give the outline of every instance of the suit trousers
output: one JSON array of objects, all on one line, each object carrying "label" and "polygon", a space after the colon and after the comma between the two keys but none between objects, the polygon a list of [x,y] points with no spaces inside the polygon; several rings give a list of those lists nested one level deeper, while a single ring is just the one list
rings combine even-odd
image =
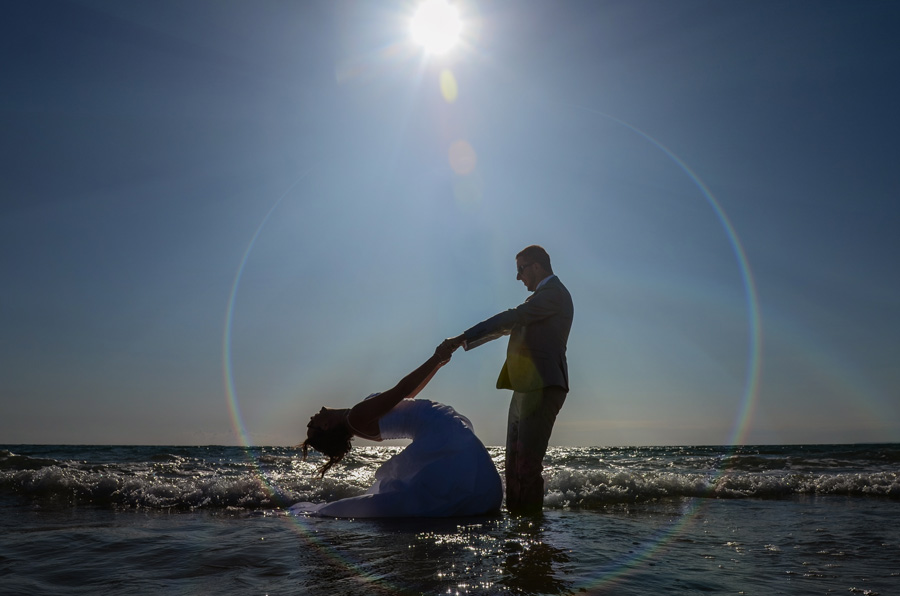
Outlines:
[{"label": "suit trousers", "polygon": [[543,462],[555,420],[566,399],[567,392],[563,387],[553,386],[530,392],[513,392],[509,410],[506,449],[506,506],[509,513],[522,514],[533,514],[542,512],[544,485],[542,476]]}]

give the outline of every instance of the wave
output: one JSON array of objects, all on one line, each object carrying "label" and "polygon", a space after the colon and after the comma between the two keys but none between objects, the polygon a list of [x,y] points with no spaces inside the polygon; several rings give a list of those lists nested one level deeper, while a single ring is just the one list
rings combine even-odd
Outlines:
[{"label": "wave", "polygon": [[[39,506],[86,506],[182,510],[209,509],[267,510],[284,508],[301,501],[322,502],[362,494],[373,481],[375,469],[397,449],[358,450],[339,471],[321,480],[315,475],[316,459],[303,463],[291,454],[261,454],[256,458],[203,458],[189,452],[145,454],[142,460],[126,462],[94,462],[26,456],[0,449],[0,497],[28,500]],[[595,469],[586,467],[589,461],[579,455],[563,466],[561,457],[546,470],[545,506],[557,509],[593,509],[615,504],[679,498],[780,499],[802,496],[843,496],[900,499],[900,474],[894,471],[874,470],[819,472],[798,472],[782,467],[777,473],[746,462],[739,468],[698,472],[664,466],[649,470],[642,466]]]},{"label": "wave", "polygon": [[746,473],[703,474],[670,472],[643,472],[639,473],[572,470],[558,470],[547,478],[545,504],[555,508],[593,508],[615,503],[637,502],[669,498],[781,499],[797,496],[828,496],[832,495],[900,499],[900,473],[890,472],[818,474],[768,474]]},{"label": "wave", "polygon": [[162,509],[229,508],[261,508],[279,506],[285,501],[278,492],[271,489],[260,475],[238,471],[232,463],[219,468],[193,458],[163,453],[151,455],[144,461],[121,463],[94,463],[20,455],[0,449],[0,496],[17,496],[45,505],[86,505]]}]

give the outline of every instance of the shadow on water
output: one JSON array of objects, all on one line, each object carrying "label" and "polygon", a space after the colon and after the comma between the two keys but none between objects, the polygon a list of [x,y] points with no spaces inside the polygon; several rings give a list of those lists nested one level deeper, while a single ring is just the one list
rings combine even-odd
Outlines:
[{"label": "shadow on water", "polygon": [[572,583],[563,579],[565,565],[571,561],[565,550],[556,547],[546,541],[544,534],[548,521],[541,518],[535,518],[509,519],[505,532],[506,540],[502,547],[505,554],[501,568],[502,575],[498,583],[506,587],[511,593],[527,595],[536,594],[558,594],[569,593]]},{"label": "shadow on water", "polygon": [[375,594],[514,594],[529,596],[573,593],[572,584],[565,579],[570,555],[548,538],[548,527],[554,520],[541,519],[498,517],[433,520],[304,520],[311,540],[304,550],[302,571],[297,578],[308,593]]}]

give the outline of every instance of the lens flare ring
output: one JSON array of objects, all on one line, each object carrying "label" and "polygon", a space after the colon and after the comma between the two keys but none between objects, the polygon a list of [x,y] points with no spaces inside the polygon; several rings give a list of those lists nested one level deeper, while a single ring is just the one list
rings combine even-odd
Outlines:
[{"label": "lens flare ring", "polygon": [[[254,447],[243,420],[234,381],[232,358],[232,331],[236,299],[243,273],[255,243],[268,222],[284,200],[294,189],[313,170],[310,169],[300,175],[275,202],[266,214],[252,236],[237,268],[227,303],[222,344],[222,353],[223,373],[227,402],[234,431],[247,456],[248,461],[252,462],[262,487],[276,503],[284,501],[286,496],[276,483],[259,464],[259,460],[250,451]],[[383,579],[373,577],[363,569],[362,564],[354,562],[339,553],[317,536],[311,520],[298,516],[285,515],[284,517],[308,544],[316,548],[328,558],[352,571],[365,582],[391,592],[401,593],[403,590]]]},{"label": "lens flare ring", "polygon": [[[739,267],[745,294],[749,331],[748,360],[740,405],[729,443],[733,446],[742,443],[746,436],[756,401],[760,373],[762,333],[755,282],[745,252],[735,229],[727,215],[710,190],[698,175],[672,151],[654,137],[624,121],[602,112],[578,106],[569,106],[607,119],[635,133],[665,154],[696,186],[724,229]],[[223,338],[223,371],[227,398],[233,425],[242,446],[249,449],[252,445],[243,421],[234,384],[231,354],[232,328],[236,298],[243,272],[256,241],[272,215],[285,198],[309,172],[304,172],[274,204],[265,216],[252,237],[238,267],[228,300]],[[703,507],[703,499],[693,498],[678,520],[660,530],[643,543],[643,547],[608,568],[599,570],[599,576],[580,590],[592,590],[612,584],[628,576],[642,562],[655,556],[694,520]],[[331,559],[357,574],[363,581],[390,591],[402,592],[401,588],[367,573],[361,565],[340,554],[316,536],[312,520],[299,516],[286,516],[304,539]],[[257,464],[257,472],[265,488],[275,497],[281,492]],[[728,470],[722,467],[710,479],[710,491],[714,491],[718,480]]]},{"label": "lens flare ring", "polygon": [[[743,246],[729,218],[710,190],[698,175],[672,151],[658,140],[640,129],[620,119],[600,111],[566,103],[567,107],[602,117],[623,127],[639,136],[664,153],[696,186],[724,229],[738,265],[745,294],[745,300],[748,317],[748,359],[740,404],[728,444],[733,447],[742,444],[747,434],[757,398],[761,361],[762,330],[756,286]],[[638,563],[649,559],[658,553],[693,521],[704,506],[703,499],[694,497],[679,519],[657,533],[655,537],[644,542],[645,546],[637,550],[626,560],[620,562],[615,570],[602,570],[600,577],[578,589],[590,591],[613,583],[627,576]],[[727,472],[727,466],[722,466],[709,478],[709,491],[714,492],[719,479]]]}]

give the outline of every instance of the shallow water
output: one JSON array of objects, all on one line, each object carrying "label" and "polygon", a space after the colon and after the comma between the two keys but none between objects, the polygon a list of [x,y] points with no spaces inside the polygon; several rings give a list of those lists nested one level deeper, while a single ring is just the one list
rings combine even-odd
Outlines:
[{"label": "shallow water", "polygon": [[0,592],[7,594],[171,594],[194,593],[239,594],[550,594],[607,593],[611,594],[692,593],[801,594],[844,593],[895,594],[900,587],[900,536],[895,502],[837,497],[813,497],[774,501],[685,499],[662,503],[612,506],[596,511],[550,511],[538,520],[505,516],[479,519],[373,521],[291,517],[280,512],[210,511],[176,512],[75,508],[46,510],[4,506],[0,547]]},{"label": "shallow water", "polygon": [[294,500],[326,500],[361,492],[392,448],[362,451],[335,477],[319,482],[308,473],[316,462],[299,462],[290,451],[280,449],[108,447],[10,447],[0,448],[0,594],[486,594],[750,594],[900,594],[900,511],[897,494],[896,446],[743,449],[740,453],[719,448],[558,449],[548,457],[547,508],[541,519],[497,517],[435,520],[342,520],[286,515],[284,508]]}]

